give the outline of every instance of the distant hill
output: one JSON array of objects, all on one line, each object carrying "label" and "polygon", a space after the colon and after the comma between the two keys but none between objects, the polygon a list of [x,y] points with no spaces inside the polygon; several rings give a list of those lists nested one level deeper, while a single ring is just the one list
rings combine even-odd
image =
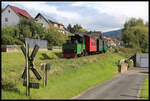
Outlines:
[{"label": "distant hill", "polygon": [[119,37],[120,37],[121,33],[121,30],[123,29],[118,29],[120,30],[116,30],[107,32],[102,32],[102,36],[103,35],[107,37],[115,38],[115,39]]}]

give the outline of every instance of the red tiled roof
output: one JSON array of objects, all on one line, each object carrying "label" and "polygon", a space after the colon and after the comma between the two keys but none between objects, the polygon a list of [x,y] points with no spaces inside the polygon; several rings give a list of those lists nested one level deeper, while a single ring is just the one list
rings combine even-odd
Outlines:
[{"label": "red tiled roof", "polygon": [[8,5],[9,7],[13,9],[16,13],[17,14],[20,16],[21,15],[22,15],[28,18],[32,18],[30,14],[26,11],[22,9],[18,8],[14,6]]},{"label": "red tiled roof", "polygon": [[113,39],[103,36],[103,34],[101,37],[103,40],[107,40],[111,41]]}]

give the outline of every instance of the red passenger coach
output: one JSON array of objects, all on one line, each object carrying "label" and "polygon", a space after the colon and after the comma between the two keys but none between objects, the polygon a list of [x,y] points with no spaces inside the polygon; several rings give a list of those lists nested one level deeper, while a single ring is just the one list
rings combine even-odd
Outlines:
[{"label": "red passenger coach", "polygon": [[87,52],[96,52],[97,50],[97,38],[89,37],[90,36],[85,36],[85,47]]}]

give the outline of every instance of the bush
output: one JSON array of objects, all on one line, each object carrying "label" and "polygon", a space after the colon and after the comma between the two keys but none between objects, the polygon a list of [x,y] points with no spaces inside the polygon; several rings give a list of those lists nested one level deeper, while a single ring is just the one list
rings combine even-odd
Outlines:
[{"label": "bush", "polygon": [[2,44],[5,45],[10,45],[14,44],[14,38],[8,35],[2,35]]},{"label": "bush", "polygon": [[15,45],[13,44],[19,45],[23,45],[23,42],[19,40],[12,37],[13,36],[6,35],[2,35],[2,45]]},{"label": "bush", "polygon": [[22,45],[25,44],[21,41],[17,39],[15,39],[14,42],[14,44],[18,45]]},{"label": "bush", "polygon": [[109,48],[107,51],[107,53],[111,53],[115,52],[115,49],[113,48]]},{"label": "bush", "polygon": [[134,63],[132,59],[128,59],[130,60],[127,60],[128,66],[128,68],[133,68],[134,67]]},{"label": "bush", "polygon": [[129,48],[119,48],[119,53],[127,58],[131,57],[132,56],[137,53],[141,53],[141,51],[135,49]]},{"label": "bush", "polygon": [[17,28],[5,27],[6,28],[2,28],[2,35],[8,35],[14,38],[19,37],[19,30]]}]

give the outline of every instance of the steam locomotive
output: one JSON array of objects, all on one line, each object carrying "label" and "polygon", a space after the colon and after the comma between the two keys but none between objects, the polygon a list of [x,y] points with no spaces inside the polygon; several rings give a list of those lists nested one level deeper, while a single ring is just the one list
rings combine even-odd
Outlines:
[{"label": "steam locomotive", "polygon": [[70,40],[66,40],[68,41],[64,44],[63,45],[62,50],[64,59],[65,58],[72,58],[84,56],[89,55],[95,54],[104,53],[108,50],[108,41],[103,39],[101,33],[102,32],[80,32],[76,33],[74,35],[70,36]]}]

